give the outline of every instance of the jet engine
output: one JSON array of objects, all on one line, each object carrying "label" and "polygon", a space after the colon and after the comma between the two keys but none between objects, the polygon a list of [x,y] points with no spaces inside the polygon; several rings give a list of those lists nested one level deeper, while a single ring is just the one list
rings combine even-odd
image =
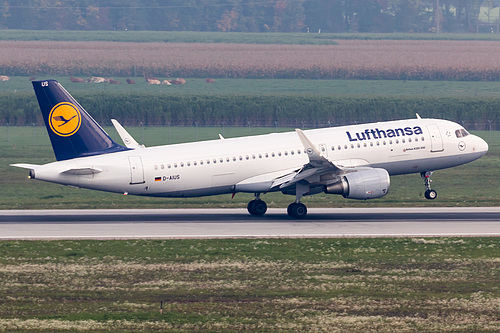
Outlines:
[{"label": "jet engine", "polygon": [[324,187],[324,192],[328,194],[340,194],[346,198],[363,200],[382,197],[388,193],[390,185],[390,178],[388,173],[385,169],[377,168],[373,168],[371,169],[362,170],[355,172],[349,173],[341,177],[340,181],[333,184],[328,185]]}]

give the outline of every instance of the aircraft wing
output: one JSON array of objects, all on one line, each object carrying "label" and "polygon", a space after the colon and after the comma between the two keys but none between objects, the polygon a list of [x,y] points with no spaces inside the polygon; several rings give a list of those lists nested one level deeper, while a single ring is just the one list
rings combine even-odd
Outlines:
[{"label": "aircraft wing", "polygon": [[273,189],[285,190],[290,187],[303,180],[310,183],[333,182],[337,181],[342,174],[358,171],[354,168],[343,168],[338,166],[321,155],[318,150],[300,129],[295,129],[305,149],[307,155],[309,159],[308,163],[299,168],[284,170],[256,176],[246,179],[236,184],[235,191],[252,192],[266,192]]},{"label": "aircraft wing", "polygon": [[279,178],[274,181],[271,188],[279,187],[280,189],[284,189],[293,185],[303,180],[310,182],[310,183],[320,179],[322,175],[330,174],[332,179],[336,176],[342,174],[354,171],[354,170],[345,169],[338,166],[321,155],[317,148],[314,145],[307,137],[301,129],[295,129],[305,149],[305,151],[309,159],[309,163],[305,164],[302,168],[294,172]]}]

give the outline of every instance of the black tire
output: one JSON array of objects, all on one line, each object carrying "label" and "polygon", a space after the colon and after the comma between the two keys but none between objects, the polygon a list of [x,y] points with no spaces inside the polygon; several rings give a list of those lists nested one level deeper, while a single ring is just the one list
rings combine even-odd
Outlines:
[{"label": "black tire", "polygon": [[425,193],[425,198],[431,200],[433,200],[437,198],[437,192],[434,190],[427,190]]},{"label": "black tire", "polygon": [[248,203],[247,208],[248,212],[252,215],[257,216],[261,216],[265,214],[267,210],[267,205],[264,201],[260,200],[253,200]]},{"label": "black tire", "polygon": [[304,218],[307,214],[307,208],[304,204],[300,203],[293,203],[291,204],[290,204],[287,210],[289,216],[295,218],[300,219]]},{"label": "black tire", "polygon": [[253,215],[260,216],[264,215],[266,213],[267,209],[267,205],[264,201],[260,200],[253,200],[255,201],[252,208],[253,212]]},{"label": "black tire", "polygon": [[252,215],[255,215],[253,208],[254,204],[256,200],[252,200],[247,204],[247,208],[248,212]]}]

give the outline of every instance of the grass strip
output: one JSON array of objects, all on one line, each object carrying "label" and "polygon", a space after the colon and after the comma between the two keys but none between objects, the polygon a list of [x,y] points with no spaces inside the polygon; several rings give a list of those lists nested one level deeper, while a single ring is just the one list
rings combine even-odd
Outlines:
[{"label": "grass strip", "polygon": [[187,240],[71,241],[0,241],[0,331],[17,332],[52,331],[144,332],[149,331],[207,331],[230,332],[235,330],[294,332],[301,331],[334,332],[357,331],[371,332],[390,331],[451,332],[494,332],[500,329],[498,314],[500,295],[498,284],[500,248],[498,238],[383,238],[375,239]]}]

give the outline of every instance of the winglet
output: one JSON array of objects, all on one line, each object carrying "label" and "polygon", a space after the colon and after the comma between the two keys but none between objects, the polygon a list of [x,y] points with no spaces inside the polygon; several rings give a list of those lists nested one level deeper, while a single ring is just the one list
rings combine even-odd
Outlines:
[{"label": "winglet", "polygon": [[295,129],[305,149],[307,156],[308,156],[310,161],[312,162],[316,161],[317,162],[322,162],[327,160],[323,157],[322,157],[320,153],[312,143],[306,136],[303,131],[299,129]]},{"label": "winglet", "polygon": [[132,149],[143,148],[146,146],[138,144],[136,141],[123,127],[117,120],[113,119],[110,120],[121,138],[123,142],[126,147]]},{"label": "winglet", "polygon": [[321,167],[325,166],[332,167],[336,171],[342,171],[342,169],[337,166],[333,163],[321,155],[317,148],[315,146],[307,137],[303,131],[299,129],[295,130],[298,135],[305,149],[307,155],[309,159],[309,164],[314,167]]}]

